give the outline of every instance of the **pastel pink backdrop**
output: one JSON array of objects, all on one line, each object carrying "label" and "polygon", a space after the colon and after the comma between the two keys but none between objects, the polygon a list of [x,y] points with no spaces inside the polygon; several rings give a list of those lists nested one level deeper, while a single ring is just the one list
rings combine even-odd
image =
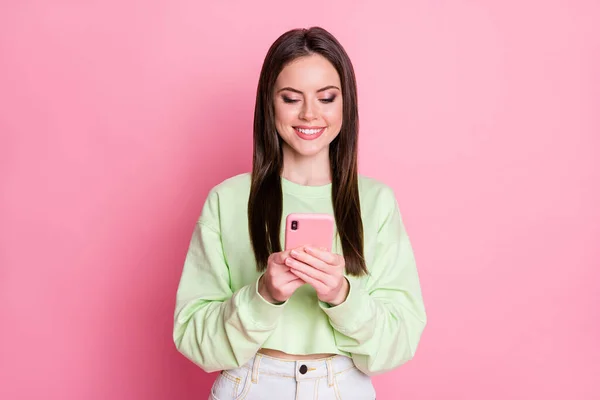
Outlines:
[{"label": "pastel pink backdrop", "polygon": [[361,123],[360,172],[383,180],[395,189],[416,251],[429,318],[416,359],[394,372],[374,378],[379,399],[600,399],[600,160],[600,4],[593,1],[307,2],[256,1],[252,2],[114,1],[4,1],[0,6],[0,399],[204,399],[213,379],[176,352],[171,337],[174,296],[191,231],[208,190],[222,179],[250,169],[253,103],[260,66],[269,44],[280,34],[293,27],[324,26],[341,40],[354,62],[359,84]]}]

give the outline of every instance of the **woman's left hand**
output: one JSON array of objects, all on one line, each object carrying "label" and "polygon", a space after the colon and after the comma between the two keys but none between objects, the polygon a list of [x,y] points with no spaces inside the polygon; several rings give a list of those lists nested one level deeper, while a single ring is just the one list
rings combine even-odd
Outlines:
[{"label": "woman's left hand", "polygon": [[344,302],[349,292],[349,284],[344,275],[345,269],[345,262],[343,256],[311,247],[303,247],[291,251],[289,256],[284,262],[290,267],[290,271],[298,277],[310,285],[316,290],[318,299],[333,306],[339,305]]}]

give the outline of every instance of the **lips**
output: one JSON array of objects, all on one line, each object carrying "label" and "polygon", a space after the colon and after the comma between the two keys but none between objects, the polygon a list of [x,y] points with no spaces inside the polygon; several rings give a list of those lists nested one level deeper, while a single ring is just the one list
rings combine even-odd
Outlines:
[{"label": "lips", "polygon": [[314,127],[300,126],[296,126],[298,127],[294,127],[294,129],[297,135],[301,138],[305,140],[313,140],[317,138],[322,135],[326,128],[327,127]]}]

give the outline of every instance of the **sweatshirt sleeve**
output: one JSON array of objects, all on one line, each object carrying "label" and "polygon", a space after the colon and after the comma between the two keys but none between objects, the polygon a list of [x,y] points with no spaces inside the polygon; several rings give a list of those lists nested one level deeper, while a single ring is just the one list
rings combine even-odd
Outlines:
[{"label": "sweatshirt sleeve", "polygon": [[332,307],[325,303],[320,304],[333,326],[336,343],[340,349],[351,354],[357,368],[368,375],[373,375],[389,371],[412,359],[415,354],[421,335],[426,325],[426,314],[412,248],[406,231],[392,190],[389,187],[381,197],[381,203],[384,214],[378,230],[375,254],[372,265],[368,265],[369,274],[364,285],[350,279],[350,291],[345,301],[339,305]]},{"label": "sweatshirt sleeve", "polygon": [[212,190],[204,206],[201,216],[195,226],[183,268],[176,296],[173,337],[177,349],[190,360],[207,372],[211,372],[239,367],[251,358],[266,340],[275,328],[285,304],[275,305],[266,301],[258,292],[258,280],[234,292],[230,286],[229,271],[221,240],[218,194]]}]

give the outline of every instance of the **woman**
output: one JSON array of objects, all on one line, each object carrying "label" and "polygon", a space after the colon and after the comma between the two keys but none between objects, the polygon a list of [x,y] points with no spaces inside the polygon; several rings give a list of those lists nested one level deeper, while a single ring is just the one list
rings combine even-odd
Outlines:
[{"label": "woman", "polygon": [[[254,151],[252,172],[227,179],[210,191],[193,234],[178,289],[175,315],[174,340],[180,352],[207,372],[221,371],[212,388],[211,399],[375,399],[375,393],[370,376],[394,369],[413,357],[427,321],[412,250],[399,213],[393,191],[386,185],[357,174],[358,119],[356,81],[351,63],[343,48],[333,36],[321,28],[291,30],[283,35],[269,48],[259,79],[254,121]],[[331,252],[305,247],[282,252],[281,241],[285,233],[281,221],[286,214],[309,213],[329,213],[335,217],[337,235]]]}]

